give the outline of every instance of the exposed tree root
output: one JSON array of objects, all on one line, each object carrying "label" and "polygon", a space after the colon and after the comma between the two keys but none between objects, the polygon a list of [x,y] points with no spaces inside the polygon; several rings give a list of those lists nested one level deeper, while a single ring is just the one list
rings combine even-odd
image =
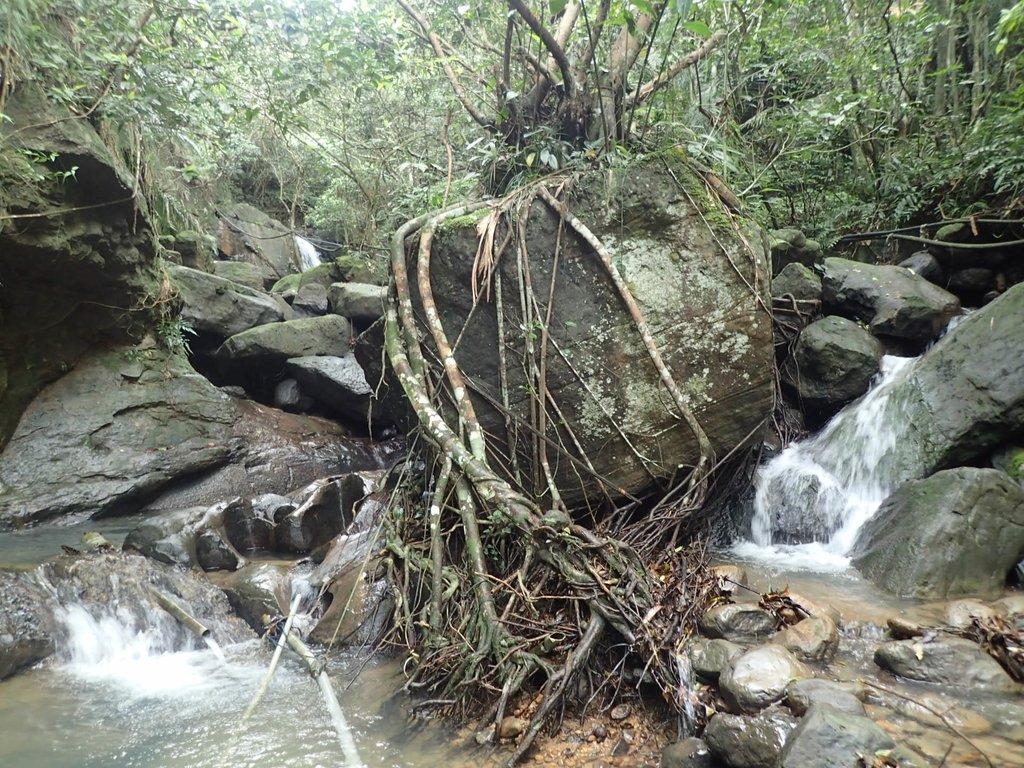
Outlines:
[{"label": "exposed tree root", "polygon": [[[560,354],[547,332],[555,277],[538,300],[531,281],[522,224],[535,195],[559,213],[559,237],[578,236],[596,252],[618,290],[681,421],[692,433],[701,457],[671,511],[662,515],[685,515],[699,503],[714,459],[709,440],[678,390],[637,305],[602,244],[542,182],[503,200],[455,207],[410,221],[391,240],[393,294],[385,317],[385,343],[390,364],[434,453],[428,460],[428,484],[391,517],[392,576],[399,583],[395,641],[411,651],[407,689],[429,692],[429,705],[467,717],[486,713],[482,726],[496,730],[509,707],[539,689],[543,697],[509,761],[515,764],[567,702],[604,706],[646,683],[655,686],[681,717],[682,731],[692,727],[691,684],[682,649],[715,584],[707,575],[706,557],[699,546],[665,548],[656,537],[641,541],[629,535],[629,513],[616,518],[619,539],[577,523],[563,503],[547,456],[567,444],[580,447],[546,388],[546,355]],[[489,207],[479,228],[482,242],[474,270],[484,286],[472,286],[476,301],[501,277],[496,263],[507,250],[516,252],[522,310],[541,329],[538,340],[524,338],[522,364],[534,389],[531,467],[518,466],[508,420],[508,456],[491,447],[469,397],[474,388],[457,364],[457,342],[449,341],[434,301],[430,264],[434,233],[441,223]],[[424,317],[416,317],[407,262],[407,239],[418,232],[415,291]],[[509,235],[496,245],[495,222],[512,211]],[[586,456],[570,464],[582,479],[593,468]],[[503,369],[500,397],[508,415],[507,383]],[[503,348],[499,357],[503,368],[509,356]],[[549,427],[550,420],[563,426],[556,432]]]}]

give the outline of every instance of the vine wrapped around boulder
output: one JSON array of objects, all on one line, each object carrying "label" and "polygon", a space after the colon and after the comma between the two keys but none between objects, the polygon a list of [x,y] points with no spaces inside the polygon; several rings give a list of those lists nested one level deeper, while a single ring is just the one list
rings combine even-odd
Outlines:
[{"label": "vine wrapped around boulder", "polygon": [[501,199],[462,205],[403,224],[392,240],[393,293],[384,322],[388,360],[429,446],[428,511],[413,497],[395,511],[389,543],[399,587],[398,642],[412,649],[417,666],[408,685],[432,691],[435,701],[497,725],[527,682],[541,681],[543,697],[511,760],[522,757],[549,717],[568,699],[614,698],[608,674],[627,671],[655,680],[675,712],[690,712],[690,680],[680,650],[712,587],[699,545],[688,545],[716,465],[751,441],[772,412],[774,386],[766,253],[761,235],[720,200],[699,175],[673,157],[629,174],[547,177]]}]

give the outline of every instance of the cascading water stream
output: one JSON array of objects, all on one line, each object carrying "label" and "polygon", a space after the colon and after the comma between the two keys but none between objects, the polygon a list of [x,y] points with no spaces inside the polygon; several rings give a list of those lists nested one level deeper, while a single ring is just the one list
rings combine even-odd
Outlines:
[{"label": "cascading water stream", "polygon": [[919,476],[925,470],[914,440],[909,439],[912,427],[904,415],[902,391],[916,359],[885,356],[873,386],[865,396],[844,408],[814,437],[792,444],[758,470],[755,480],[754,514],[751,525],[751,541],[736,545],[736,553],[744,557],[785,556],[793,563],[802,557],[829,567],[842,567],[862,525],[876,512],[883,500],[905,480]]},{"label": "cascading water stream", "polygon": [[296,235],[294,237],[297,250],[298,250],[303,271],[310,269],[322,263],[320,252],[312,242],[300,236]]}]

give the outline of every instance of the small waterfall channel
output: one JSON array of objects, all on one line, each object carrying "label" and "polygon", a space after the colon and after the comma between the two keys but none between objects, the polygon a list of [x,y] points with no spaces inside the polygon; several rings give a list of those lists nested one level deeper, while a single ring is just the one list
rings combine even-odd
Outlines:
[{"label": "small waterfall channel", "polygon": [[760,468],[755,477],[754,513],[751,525],[751,540],[737,544],[734,550],[741,557],[759,560],[777,560],[789,566],[835,571],[848,566],[848,554],[862,525],[876,512],[883,500],[903,482],[920,475],[923,469],[903,408],[901,389],[918,358],[885,357],[870,391],[840,411],[817,435],[790,445]]},{"label": "small waterfall channel", "polygon": [[297,250],[300,258],[301,268],[304,271],[312,268],[322,263],[321,253],[312,242],[295,234],[294,238]]},{"label": "small waterfall channel", "polygon": [[[337,723],[341,708],[364,765],[423,767],[446,763],[454,767],[474,764],[442,729],[417,727],[408,720],[404,697],[392,698],[404,681],[398,662],[366,658],[366,651],[350,650],[316,660],[323,669],[315,683],[295,653],[287,647],[261,701],[246,718],[246,711],[267,675],[272,649],[264,640],[226,641],[222,649],[214,636],[187,629],[167,611],[148,601],[131,600],[125,579],[111,585],[107,602],[79,602],[65,589],[55,586],[52,597],[63,605],[57,611],[57,653],[41,665],[0,683],[0,766],[43,768],[239,768],[352,766],[339,742]],[[300,605],[310,596],[308,584],[297,578],[294,588]],[[326,703],[316,685],[324,685],[327,677],[337,698]],[[294,622],[296,629],[311,621],[300,606]],[[45,583],[47,565],[33,571]]]}]

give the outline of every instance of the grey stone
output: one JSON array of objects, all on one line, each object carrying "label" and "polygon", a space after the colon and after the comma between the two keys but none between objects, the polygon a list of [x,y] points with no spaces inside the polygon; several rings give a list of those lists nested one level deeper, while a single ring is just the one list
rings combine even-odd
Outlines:
[{"label": "grey stone", "polygon": [[902,596],[942,597],[972,594],[994,595],[1003,589],[1007,575],[1020,559],[1024,546],[1024,491],[1004,473],[997,470],[964,467],[939,472],[923,480],[908,481],[884,501],[877,514],[862,527],[851,554],[854,563],[866,577],[885,589]]},{"label": "grey stone", "polygon": [[736,603],[716,605],[705,612],[700,621],[701,632],[710,637],[720,638],[736,642],[747,643],[766,638],[775,633],[776,623],[774,616],[753,604]]},{"label": "grey stone", "polygon": [[312,282],[299,287],[291,303],[292,308],[301,316],[311,317],[325,315],[329,311],[328,292],[324,286],[318,283]]},{"label": "grey stone", "polygon": [[945,276],[941,266],[935,256],[925,250],[914,253],[899,263],[900,267],[908,269],[932,283],[941,286],[945,283]]},{"label": "grey stone", "polygon": [[255,630],[261,634],[265,631],[264,616],[275,618],[287,615],[289,608],[291,589],[291,577],[287,566],[273,563],[249,563],[223,579],[219,584],[233,610]]},{"label": "grey stone", "polygon": [[274,389],[274,405],[279,408],[290,411],[299,411],[304,410],[302,406],[306,404],[307,406],[312,404],[311,400],[303,395],[299,382],[293,378],[287,378],[277,383]]},{"label": "grey stone", "polygon": [[698,639],[691,644],[688,650],[693,670],[697,676],[712,683],[717,682],[722,671],[731,659],[743,652],[743,648],[735,643],[722,639]]},{"label": "grey stone", "polygon": [[51,655],[55,649],[54,634],[55,622],[51,606],[53,597],[42,587],[35,573],[24,571],[0,570],[0,681]]},{"label": "grey stone", "polygon": [[793,681],[786,689],[785,701],[795,715],[802,716],[814,705],[825,704],[847,713],[857,715],[865,715],[864,703],[851,691],[851,685],[815,678]]},{"label": "grey stone", "polygon": [[263,366],[280,365],[290,358],[318,355],[343,356],[348,352],[351,335],[351,323],[335,314],[323,317],[307,318],[261,326],[233,335],[224,342],[216,353],[219,362],[227,370],[256,365]]},{"label": "grey stone", "polygon": [[806,618],[784,629],[771,638],[771,642],[782,646],[794,653],[797,657],[807,661],[823,661],[832,658],[838,649],[839,639],[838,628],[831,618],[823,615]]},{"label": "grey stone", "polygon": [[816,302],[821,300],[822,292],[821,276],[805,265],[793,262],[787,265],[772,279],[772,294],[775,299],[790,296],[797,301]]},{"label": "grey stone", "polygon": [[722,673],[719,680],[719,687],[722,698],[733,712],[754,712],[782,699],[789,684],[794,680],[810,676],[809,670],[788,651],[780,646],[769,645],[755,648],[733,658]]},{"label": "grey stone", "polygon": [[979,691],[1018,694],[1024,691],[1024,687],[1012,680],[995,659],[990,656],[974,641],[949,636],[930,640],[914,639],[884,643],[877,648],[874,654],[875,663],[899,676],[919,681],[935,683],[962,689],[974,689]]},{"label": "grey stone", "polygon": [[245,286],[261,292],[265,291],[264,281],[260,269],[251,263],[239,261],[216,260],[212,262],[213,274],[237,284]]},{"label": "grey stone", "polygon": [[327,298],[331,312],[358,321],[365,323],[373,322],[383,316],[388,291],[387,287],[369,284],[344,282],[332,284],[329,288]]},{"label": "grey stone", "polygon": [[237,497],[225,505],[222,522],[226,537],[232,546],[242,553],[260,550],[270,550],[274,544],[274,518],[265,513],[266,507],[255,507],[248,499]]},{"label": "grey stone", "polygon": [[329,356],[311,356],[288,359],[285,371],[297,380],[303,391],[336,413],[365,423],[368,416],[372,391],[367,382],[362,368],[352,354],[343,357]]},{"label": "grey stone", "polygon": [[704,733],[704,738],[715,757],[730,768],[774,768],[790,731],[796,726],[796,720],[786,711],[774,707],[755,716],[733,715],[719,712],[709,721]]},{"label": "grey stone", "polygon": [[274,536],[277,547],[283,551],[298,553],[306,553],[325,544],[344,530],[351,521],[351,503],[345,508],[341,482],[337,479],[327,479],[316,482],[307,490],[308,494],[299,507],[285,515],[276,523]]},{"label": "grey stone", "polygon": [[[0,455],[0,529],[60,517],[108,516],[146,510],[169,510],[210,505],[226,498],[287,490],[334,472],[381,467],[398,445],[353,440],[341,426],[325,419],[288,414],[227,396],[189,366],[183,356],[167,354],[153,347],[97,352],[44,391],[26,411],[15,434]],[[120,373],[125,364],[133,366],[130,378]]]},{"label": "grey stone", "polygon": [[783,379],[796,389],[805,408],[823,415],[831,415],[843,405],[865,393],[878,370],[884,351],[883,345],[866,330],[854,322],[838,316],[828,316],[811,324],[802,331],[793,354],[783,366]]},{"label": "grey stone", "polygon": [[887,733],[867,717],[850,714],[824,704],[813,705],[788,738],[779,760],[778,768],[861,768],[861,756],[873,756],[876,751],[893,748],[896,744]]},{"label": "grey stone", "polygon": [[995,271],[984,267],[971,267],[955,271],[950,274],[948,284],[948,290],[960,297],[963,301],[975,306],[985,294],[994,289],[996,281]]},{"label": "grey stone", "polygon": [[218,276],[185,267],[174,266],[169,268],[169,273],[179,291],[183,301],[181,316],[195,331],[223,339],[257,326],[279,322],[284,319],[283,314],[275,301],[269,295]]},{"label": "grey stone", "polygon": [[825,258],[824,263],[823,292],[823,311],[866,322],[875,335],[892,337],[909,341],[922,345],[934,339],[945,326],[960,310],[960,303],[956,296],[936,286],[920,276],[901,267],[886,265],[870,265],[839,258]]},{"label": "grey stone", "polygon": [[222,258],[233,261],[245,261],[258,268],[266,285],[288,274],[301,271],[301,262],[293,234],[288,227],[252,206],[244,203],[236,203],[227,208],[218,221],[216,237],[218,250]]},{"label": "grey stone", "polygon": [[122,545],[124,552],[134,552],[162,563],[184,567],[189,567],[195,563],[195,532],[193,527],[206,512],[201,506],[153,516],[129,532]]},{"label": "grey stone", "polygon": [[205,571],[234,571],[239,567],[240,561],[238,554],[230,544],[216,531],[206,530],[198,534],[195,539],[196,557],[197,564]]}]

